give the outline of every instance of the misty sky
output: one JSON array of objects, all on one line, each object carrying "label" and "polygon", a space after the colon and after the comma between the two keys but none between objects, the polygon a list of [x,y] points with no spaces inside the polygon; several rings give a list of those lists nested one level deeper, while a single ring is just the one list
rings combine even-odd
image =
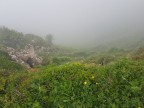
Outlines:
[{"label": "misty sky", "polygon": [[65,44],[69,45],[73,44],[77,45],[79,43],[87,44],[96,43],[99,41],[108,40],[114,37],[118,37],[135,34],[144,31],[144,0],[0,0],[0,26],[5,26],[16,30],[25,33],[32,33],[37,34],[43,36],[50,33],[54,35],[55,43],[60,44]]}]

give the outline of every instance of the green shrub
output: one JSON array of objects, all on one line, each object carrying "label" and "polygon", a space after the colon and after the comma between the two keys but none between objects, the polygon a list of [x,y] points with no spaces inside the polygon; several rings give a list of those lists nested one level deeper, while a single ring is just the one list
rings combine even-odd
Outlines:
[{"label": "green shrub", "polygon": [[[112,65],[108,65],[104,67],[85,67],[85,65],[80,63],[68,63],[63,65],[42,67],[39,72],[35,73],[25,74],[25,76],[18,77],[15,80],[14,85],[16,85],[14,88],[19,91],[21,95],[15,95],[17,96],[12,95],[14,99],[13,105],[14,107],[18,106],[22,108],[28,107],[51,108],[68,108],[66,107],[75,108],[92,108],[96,107],[111,108],[128,107],[133,108],[144,107],[144,93],[143,95],[144,87],[144,62],[138,62],[130,61],[126,59],[123,59]],[[27,79],[22,80],[23,77]]]},{"label": "green shrub", "polygon": [[52,61],[52,63],[56,64],[60,64],[71,61],[71,58],[67,57],[54,57]]}]

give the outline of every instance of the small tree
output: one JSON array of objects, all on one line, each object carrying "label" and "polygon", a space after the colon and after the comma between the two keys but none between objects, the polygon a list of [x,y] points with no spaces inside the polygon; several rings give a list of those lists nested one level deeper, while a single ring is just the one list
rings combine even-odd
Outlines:
[{"label": "small tree", "polygon": [[46,40],[47,44],[51,46],[53,44],[52,40],[53,42],[53,35],[52,34],[48,34],[47,36],[46,34]]}]

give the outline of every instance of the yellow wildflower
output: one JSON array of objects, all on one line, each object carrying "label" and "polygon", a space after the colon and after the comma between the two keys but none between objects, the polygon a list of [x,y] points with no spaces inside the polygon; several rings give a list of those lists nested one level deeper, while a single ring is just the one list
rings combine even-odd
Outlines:
[{"label": "yellow wildflower", "polygon": [[96,83],[97,86],[99,83]]},{"label": "yellow wildflower", "polygon": [[92,76],[91,78],[94,79],[96,77]]},{"label": "yellow wildflower", "polygon": [[85,81],[84,84],[85,85],[88,83]]}]

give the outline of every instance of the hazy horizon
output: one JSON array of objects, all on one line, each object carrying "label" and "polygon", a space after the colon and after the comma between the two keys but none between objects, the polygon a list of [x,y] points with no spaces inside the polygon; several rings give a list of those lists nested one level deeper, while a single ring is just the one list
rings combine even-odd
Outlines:
[{"label": "hazy horizon", "polygon": [[5,26],[12,29],[25,33],[31,33],[36,34],[41,36],[45,36],[47,34],[54,34],[54,43],[62,45],[85,45],[83,44],[89,45],[107,41],[112,39],[119,38],[127,36],[132,36],[141,33],[143,36],[144,32],[144,1],[142,0],[85,0],[36,0],[38,1],[32,0],[1,0],[0,9],[1,16],[0,17],[0,26]]}]

